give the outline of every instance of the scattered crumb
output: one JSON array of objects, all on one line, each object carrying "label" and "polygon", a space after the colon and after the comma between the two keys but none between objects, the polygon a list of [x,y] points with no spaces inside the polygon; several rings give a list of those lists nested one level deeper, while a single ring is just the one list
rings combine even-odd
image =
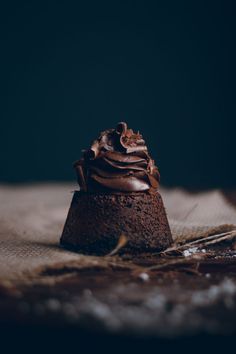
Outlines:
[{"label": "scattered crumb", "polygon": [[184,257],[188,257],[194,254],[199,253],[206,253],[206,249],[200,249],[197,247],[191,247],[191,248],[184,250],[183,253]]},{"label": "scattered crumb", "polygon": [[183,251],[183,253],[184,257],[188,257],[198,252],[198,247],[193,247],[191,248],[190,248],[186,250]]},{"label": "scattered crumb", "polygon": [[144,272],[143,272],[139,274],[139,278],[143,281],[145,282],[149,281],[150,278],[148,274]]}]

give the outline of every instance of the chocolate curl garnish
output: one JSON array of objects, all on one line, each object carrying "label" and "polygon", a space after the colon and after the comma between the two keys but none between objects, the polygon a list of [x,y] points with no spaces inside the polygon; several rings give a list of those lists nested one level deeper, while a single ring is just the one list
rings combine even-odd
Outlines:
[{"label": "chocolate curl garnish", "polygon": [[158,182],[160,182],[160,174],[158,169],[155,165],[153,171],[153,176],[155,177]]},{"label": "chocolate curl garnish", "polygon": [[81,190],[86,192],[87,190],[87,184],[85,178],[83,165],[84,161],[83,159],[80,160],[75,162],[74,165],[75,170],[76,168],[77,176],[78,183],[79,185]]},{"label": "chocolate curl garnish", "polygon": [[157,167],[156,168],[154,160],[150,159],[148,165],[147,169],[149,173],[149,175],[152,175],[159,183],[160,181],[160,174]]},{"label": "chocolate curl garnish", "polygon": [[112,151],[114,150],[113,143],[112,139],[110,138],[109,138],[111,133],[111,131],[109,135],[109,131],[106,131],[102,132],[98,140],[99,142],[100,150]]},{"label": "chocolate curl garnish", "polygon": [[156,179],[156,178],[149,174],[148,173],[148,178],[150,183],[152,187],[152,188],[157,189],[159,187],[159,183]]},{"label": "chocolate curl garnish", "polygon": [[125,134],[127,130],[127,124],[124,122],[120,122],[117,124],[116,131],[117,133],[122,135],[126,135]]},{"label": "chocolate curl garnish", "polygon": [[152,173],[153,175],[154,164],[152,159],[149,159],[148,166],[147,165],[147,169],[151,175]]},{"label": "chocolate curl garnish", "polygon": [[[144,145],[145,143],[144,139],[140,136],[140,138],[136,140],[136,144],[139,145]],[[139,133],[138,132],[138,134],[139,134]]]},{"label": "chocolate curl garnish", "polygon": [[99,151],[99,143],[98,141],[94,141],[91,147],[87,152],[86,154],[88,158],[94,160],[92,159],[96,159],[97,155],[98,157]]},{"label": "chocolate curl garnish", "polygon": [[121,145],[121,147],[126,151],[124,152],[129,153],[141,151],[147,151],[147,147],[145,146],[145,142],[142,137],[139,133],[135,134],[134,133],[132,129],[127,129],[127,124],[123,122],[119,122],[116,128],[116,132],[121,135],[119,140]]}]

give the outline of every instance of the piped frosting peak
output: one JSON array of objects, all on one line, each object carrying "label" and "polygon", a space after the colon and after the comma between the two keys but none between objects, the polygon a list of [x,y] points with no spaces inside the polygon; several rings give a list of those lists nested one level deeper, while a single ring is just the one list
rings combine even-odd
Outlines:
[{"label": "piped frosting peak", "polygon": [[160,176],[159,172],[149,154],[143,138],[139,132],[134,133],[132,129],[128,129],[126,122],[120,122],[115,129],[109,129],[101,132],[99,137],[94,141],[89,149],[83,152],[83,157],[74,163],[77,174],[78,180],[81,190],[88,192],[138,192],[151,190],[155,190],[159,187]]}]

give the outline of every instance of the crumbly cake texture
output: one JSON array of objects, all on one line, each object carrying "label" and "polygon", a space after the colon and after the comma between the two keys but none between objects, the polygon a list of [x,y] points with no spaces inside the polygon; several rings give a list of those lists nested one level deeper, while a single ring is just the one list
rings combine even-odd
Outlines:
[{"label": "crumbly cake texture", "polygon": [[76,191],[74,195],[61,238],[61,244],[69,248],[72,248],[82,253],[89,254],[105,255],[115,248],[122,233],[125,235],[128,241],[126,245],[122,250],[131,253],[135,253],[151,251],[162,250],[170,246],[172,242],[172,238],[162,199],[158,192],[152,194],[145,192],[132,193],[126,194],[92,194]]}]

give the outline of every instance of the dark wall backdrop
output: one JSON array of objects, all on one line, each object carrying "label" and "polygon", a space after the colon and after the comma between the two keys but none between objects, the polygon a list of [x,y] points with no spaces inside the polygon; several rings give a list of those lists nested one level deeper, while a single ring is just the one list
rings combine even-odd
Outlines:
[{"label": "dark wall backdrop", "polygon": [[1,8],[1,82],[0,181],[5,182],[20,182],[50,180],[70,180],[75,178],[71,163],[80,157],[81,148],[86,148],[99,131],[116,125],[118,121],[125,120],[133,128],[142,132],[161,171],[163,184],[196,187],[236,187],[235,156],[235,64],[236,60],[235,39],[235,10],[234,1],[217,1],[198,1],[92,1],[56,1],[8,2]]}]

